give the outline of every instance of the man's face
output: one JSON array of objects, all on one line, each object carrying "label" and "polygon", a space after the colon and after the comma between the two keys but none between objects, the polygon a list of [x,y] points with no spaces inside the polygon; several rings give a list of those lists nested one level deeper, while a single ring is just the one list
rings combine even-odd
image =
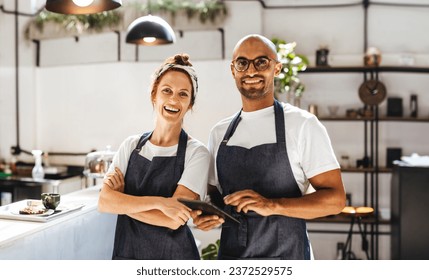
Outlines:
[{"label": "man's face", "polygon": [[[235,51],[233,55],[233,60],[231,64],[231,70],[238,89],[243,96],[249,99],[259,99],[263,98],[269,94],[274,94],[274,77],[280,73],[281,67],[281,63],[276,62],[277,58],[275,53],[265,44],[257,38],[250,38],[243,42]],[[245,63],[248,62],[248,69],[239,72],[234,65],[240,64],[240,60]],[[264,63],[268,63],[268,67],[264,69]],[[269,61],[261,59],[259,58],[267,58]],[[259,71],[257,66],[261,66]]]}]

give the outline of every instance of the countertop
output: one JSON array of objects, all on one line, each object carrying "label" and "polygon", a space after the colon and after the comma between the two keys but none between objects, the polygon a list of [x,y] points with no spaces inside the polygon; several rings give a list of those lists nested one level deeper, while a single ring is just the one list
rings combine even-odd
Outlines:
[{"label": "countertop", "polygon": [[[98,197],[101,186],[95,186],[61,196],[61,203],[68,204],[83,204],[83,207],[75,211],[65,214],[47,222],[40,222],[0,219],[0,259],[106,259],[110,258],[111,250],[113,243],[114,229],[116,221],[116,215],[99,213],[97,209]],[[0,207],[3,211],[7,205]]]},{"label": "countertop", "polygon": [[[71,260],[86,259],[111,259],[116,222],[116,215],[103,213],[98,212],[97,207],[99,192],[101,185],[98,185],[60,196],[62,203],[68,204],[81,203],[85,205],[80,209],[55,218],[46,222],[23,221],[17,220],[0,219],[0,260],[13,260],[22,259],[27,260],[66,259]],[[196,229],[191,225],[189,225],[197,241],[200,250],[209,244],[214,242],[220,237],[220,228],[207,232]],[[5,210],[5,206],[0,207],[0,210]]]}]

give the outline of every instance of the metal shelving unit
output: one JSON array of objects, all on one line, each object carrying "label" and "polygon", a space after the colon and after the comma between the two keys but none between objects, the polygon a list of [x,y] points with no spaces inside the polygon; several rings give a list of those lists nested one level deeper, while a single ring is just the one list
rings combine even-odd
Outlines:
[{"label": "metal shelving unit", "polygon": [[[364,156],[370,159],[369,167],[359,167],[342,169],[342,173],[362,173],[364,177],[364,204],[374,208],[374,216],[363,220],[364,233],[369,235],[370,239],[370,253],[371,259],[378,259],[379,249],[379,235],[384,234],[390,234],[390,232],[380,232],[379,225],[389,225],[391,221],[382,220],[379,214],[379,173],[392,173],[392,168],[381,167],[378,163],[379,157],[378,143],[379,144],[378,134],[379,130],[379,122],[412,122],[429,123],[429,117],[425,118],[399,117],[379,116],[379,109],[378,105],[369,106],[373,113],[373,117],[360,117],[352,118],[344,116],[342,117],[318,117],[322,121],[340,121],[338,122],[350,121],[354,122],[359,121],[364,123]],[[363,74],[365,81],[368,75],[374,78],[378,79],[378,74],[382,72],[396,73],[421,73],[425,74],[429,73],[429,67],[415,67],[383,66],[374,67],[368,66],[348,66],[334,67],[329,66],[325,67],[310,67],[300,73],[352,73]],[[308,222],[337,223],[350,223],[351,218],[340,215],[312,220]],[[346,233],[346,231],[318,230],[310,232],[327,233]],[[352,232],[356,234],[360,232]]]}]

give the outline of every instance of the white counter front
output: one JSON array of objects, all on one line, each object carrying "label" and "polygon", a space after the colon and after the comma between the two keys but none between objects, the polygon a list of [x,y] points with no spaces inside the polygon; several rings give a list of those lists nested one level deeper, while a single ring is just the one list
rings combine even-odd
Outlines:
[{"label": "white counter front", "polygon": [[[113,244],[114,233],[116,222],[116,215],[107,214],[98,212],[97,207],[98,197],[100,186],[96,186],[64,195],[62,195],[61,203],[77,203],[85,205],[78,210],[65,214],[47,222],[40,222],[0,219],[0,259],[9,260],[33,260],[37,259],[46,260],[62,259],[71,260],[93,259],[98,260],[111,259]],[[8,206],[2,206],[1,209]]]}]

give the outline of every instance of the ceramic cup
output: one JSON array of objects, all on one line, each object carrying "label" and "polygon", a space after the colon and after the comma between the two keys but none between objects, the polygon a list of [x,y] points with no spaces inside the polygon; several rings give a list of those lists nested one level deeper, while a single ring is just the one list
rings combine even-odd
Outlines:
[{"label": "ceramic cup", "polygon": [[42,192],[41,197],[42,202],[46,209],[51,209],[55,210],[58,206],[60,203],[60,194],[54,193],[43,193]]}]

